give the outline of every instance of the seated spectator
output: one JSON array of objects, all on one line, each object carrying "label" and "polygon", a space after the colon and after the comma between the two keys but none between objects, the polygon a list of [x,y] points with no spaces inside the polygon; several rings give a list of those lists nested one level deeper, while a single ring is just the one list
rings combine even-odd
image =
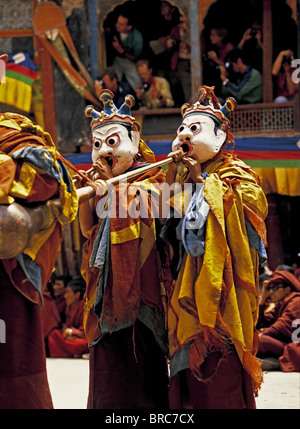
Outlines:
[{"label": "seated spectator", "polygon": [[253,104],[262,102],[263,87],[262,82],[262,77],[259,71],[253,68],[247,64],[242,52],[240,49],[234,49],[227,55],[226,60],[229,66],[236,75],[236,81],[234,82],[229,79],[227,68],[220,66],[220,77],[222,81],[222,97],[225,99],[231,96],[235,98],[239,104]]},{"label": "seated spectator", "polygon": [[83,296],[85,292],[85,282],[80,278],[75,278],[68,283],[66,287],[65,296],[67,305],[66,314],[66,322],[61,329],[56,329],[51,332],[48,338],[48,344],[50,357],[67,357],[80,356],[85,353],[88,353],[88,346],[84,334],[83,325],[84,301]]},{"label": "seated spectator", "polygon": [[279,103],[293,101],[298,93],[298,88],[299,84],[297,82],[293,82],[292,75],[296,68],[292,66],[293,56],[294,54],[292,50],[288,49],[280,52],[277,57],[273,65],[272,70],[272,75],[276,78],[275,88],[276,98],[274,99],[274,103]]},{"label": "seated spectator", "polygon": [[242,50],[245,58],[247,58],[247,63],[253,68],[257,70],[262,74],[263,54],[262,31],[262,27],[259,23],[254,23],[251,28],[246,29],[237,47]]},{"label": "seated spectator", "polygon": [[227,29],[223,28],[212,28],[210,32],[210,45],[206,51],[205,55],[203,59],[203,79],[206,83],[206,85],[211,85],[215,87],[215,94],[219,97],[221,93],[222,82],[220,78],[219,67],[225,65],[225,59],[227,55],[235,46],[228,40],[228,33]]},{"label": "seated spectator", "polygon": [[210,40],[212,45],[212,49],[207,52],[207,56],[211,61],[217,65],[224,65],[226,56],[235,47],[231,42],[227,40],[228,35],[228,31],[223,28],[212,28],[210,34]]},{"label": "seated spectator", "polygon": [[119,81],[122,81],[124,76],[131,87],[134,88],[140,83],[140,79],[135,67],[135,63],[142,52],[143,48],[143,39],[142,35],[132,24],[131,17],[124,12],[118,16],[116,27],[116,32],[111,40],[111,45],[107,48],[114,51],[114,57],[112,66],[116,73]]},{"label": "seated spectator", "polygon": [[[257,326],[259,332],[259,344],[257,357],[262,359],[262,370],[281,369],[284,371],[290,371],[292,367],[298,372],[300,367],[300,348],[298,343],[292,341],[293,328],[293,322],[300,319],[300,284],[295,276],[287,271],[275,271],[271,274],[269,282],[264,282],[259,305],[259,316]],[[274,308],[267,312],[264,311],[270,299],[275,304]]]},{"label": "seated spectator", "polygon": [[60,316],[61,322],[63,323],[65,322],[66,312],[65,314],[66,309],[66,305],[65,294],[67,284],[71,281],[72,277],[68,275],[63,274],[56,277],[53,283],[52,290],[53,288],[53,293],[54,300]]},{"label": "seated spectator", "polygon": [[[112,67],[108,67],[103,71],[94,83],[95,91],[97,95],[102,89],[108,89],[114,93],[114,97],[113,99],[115,106],[119,109],[125,101],[125,95],[129,94],[133,95],[137,103],[138,101],[135,92],[127,82],[118,81],[117,75],[115,71]],[[138,105],[135,103],[135,109],[138,109]]]},{"label": "seated spectator", "polygon": [[167,40],[167,47],[172,53],[171,62],[170,83],[173,96],[176,106],[180,106],[186,102],[189,102],[191,97],[191,56],[190,33],[186,23],[186,19],[184,16],[180,16],[180,23],[172,29],[169,37]]},{"label": "seated spectator", "polygon": [[167,1],[161,1],[160,10],[160,14],[157,18],[157,22],[152,26],[152,40],[150,42],[150,46],[154,54],[151,62],[156,72],[157,76],[165,77],[168,81],[170,78],[172,52],[168,43],[168,42],[172,29],[179,24],[179,10]]},{"label": "seated spectator", "polygon": [[169,82],[165,78],[157,76],[153,76],[153,72],[148,60],[139,60],[136,65],[137,69],[142,81],[143,85],[137,86],[135,90],[137,96],[140,101],[142,106],[146,106],[148,109],[152,109],[166,107],[174,107],[174,101],[171,92]]}]

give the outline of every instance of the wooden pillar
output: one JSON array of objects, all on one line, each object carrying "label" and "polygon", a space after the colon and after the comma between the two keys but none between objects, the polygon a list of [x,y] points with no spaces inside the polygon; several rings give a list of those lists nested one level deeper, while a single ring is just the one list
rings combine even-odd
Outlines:
[{"label": "wooden pillar", "polygon": [[56,116],[55,99],[54,89],[53,72],[52,60],[50,55],[46,49],[37,40],[37,44],[39,50],[41,69],[42,90],[43,94],[43,104],[44,116],[45,130],[50,134],[52,139],[55,144],[57,143]]},{"label": "wooden pillar", "polygon": [[[35,47],[38,53],[38,61],[41,67],[41,78],[42,84],[43,102],[44,122],[45,126],[45,130],[50,134],[52,139],[55,144],[57,143],[56,116],[54,87],[53,74],[52,60],[50,55],[46,49],[42,45],[38,38],[34,35]],[[35,11],[38,6],[37,0],[33,0],[33,11]]]},{"label": "wooden pillar", "polygon": [[[297,51],[297,58],[299,61],[300,57],[300,0],[297,0],[297,40],[298,44]],[[300,83],[298,89],[299,101],[300,99]],[[299,105],[298,106],[298,120],[299,118],[300,112]],[[298,130],[300,127],[300,120],[299,119],[298,125]],[[299,73],[298,76],[299,78]]]},{"label": "wooden pillar", "polygon": [[268,246],[267,250],[268,258],[268,265],[271,270],[275,270],[277,266],[284,263],[284,253],[281,233],[278,213],[277,210],[277,204],[276,199],[274,195],[267,195],[268,205],[268,215],[266,221]]},{"label": "wooden pillar", "polygon": [[[97,9],[97,0],[88,0],[88,16],[90,32],[90,51],[91,71],[91,75],[95,81],[98,76],[98,30]],[[99,4],[101,0],[98,0]]]},{"label": "wooden pillar", "polygon": [[191,54],[191,81],[192,95],[192,99],[194,99],[196,95],[198,87],[202,84],[201,56],[200,47],[199,21],[198,0],[190,0],[190,32]]},{"label": "wooden pillar", "polygon": [[271,0],[263,0],[263,103],[273,102],[273,86],[272,73],[273,51],[273,46],[272,13],[272,9]]}]

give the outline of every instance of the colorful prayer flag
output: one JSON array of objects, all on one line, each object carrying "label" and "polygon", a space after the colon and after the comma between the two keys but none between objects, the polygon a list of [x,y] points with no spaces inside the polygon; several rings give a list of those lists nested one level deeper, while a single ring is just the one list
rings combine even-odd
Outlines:
[{"label": "colorful prayer flag", "polygon": [[37,75],[37,70],[28,53],[20,52],[21,53],[8,55],[8,60],[6,66],[5,81],[0,87],[0,102],[3,103],[14,106],[23,111],[29,112],[31,108],[32,92],[32,85]]}]

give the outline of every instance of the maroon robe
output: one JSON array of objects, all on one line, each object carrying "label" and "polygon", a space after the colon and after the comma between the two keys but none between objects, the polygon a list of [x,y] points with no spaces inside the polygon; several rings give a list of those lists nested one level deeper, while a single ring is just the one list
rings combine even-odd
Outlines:
[{"label": "maroon robe", "polygon": [[55,303],[59,313],[61,320],[62,324],[66,322],[66,306],[67,308],[66,301],[64,295],[65,292],[63,292],[63,293],[56,297],[55,298]]},{"label": "maroon robe", "polygon": [[[62,328],[63,329],[56,329],[51,332],[48,338],[48,345],[49,349],[50,357],[71,357],[75,355],[81,355],[89,351],[87,343],[84,337],[83,324],[83,310],[85,301],[81,300],[75,308],[67,308],[66,322]],[[72,339],[63,338],[62,332],[67,328],[72,328]]]},{"label": "maroon robe", "polygon": [[258,357],[263,358],[271,356],[279,358],[281,369],[286,372],[299,371],[299,364],[300,350],[299,343],[292,343],[292,335],[295,328],[293,325],[293,321],[300,319],[300,292],[292,292],[286,296],[282,302],[276,304],[274,308],[268,312],[264,312],[265,306],[260,306],[260,313],[257,327],[261,329],[265,328],[261,334],[258,352]]},{"label": "maroon robe", "polygon": [[2,261],[0,261],[0,297],[1,319],[5,322],[6,330],[6,343],[0,343],[0,409],[48,409],[53,408],[52,400],[48,383],[46,369],[46,362],[43,333],[41,319],[41,313],[39,304],[34,303],[28,299],[13,286],[3,266]]},{"label": "maroon robe", "polygon": [[194,377],[189,369],[181,371],[171,378],[169,390],[169,401],[171,409],[255,409],[256,406],[253,394],[253,389],[250,377],[243,368],[236,353],[231,351],[218,365],[220,357],[218,352],[212,352],[201,366],[201,371],[205,378],[209,378],[216,371],[213,377],[213,382],[210,380],[206,382],[199,381]]},{"label": "maroon robe", "polygon": [[[107,262],[108,274],[103,298],[96,292],[102,271],[96,265],[90,266],[90,260],[100,228],[102,220],[95,226],[90,237],[83,246],[82,259],[82,272],[86,281],[87,313],[85,329],[86,337],[90,346],[90,374],[88,408],[99,409],[126,409],[130,408],[147,409],[166,409],[168,405],[168,382],[166,357],[158,341],[159,332],[164,331],[164,313],[156,246],[154,237],[152,210],[157,202],[149,193],[140,189],[139,193],[141,206],[148,210],[148,216],[126,217],[111,217],[109,234],[115,236],[129,230],[140,231],[148,230],[150,238],[140,236],[125,241],[121,239],[119,243],[110,243],[110,258]],[[124,192],[124,186],[116,185],[114,200],[117,214],[120,207],[128,209],[135,195]],[[165,179],[162,170],[156,169],[130,180],[143,183],[147,186],[149,182],[159,184]],[[142,321],[142,304],[150,313],[143,314],[147,321]],[[109,328],[107,333],[103,328],[106,324]],[[148,256],[142,262],[143,254]],[[95,303],[95,295],[99,302]],[[149,249],[147,241],[151,244]],[[131,186],[129,181],[126,186]]]},{"label": "maroon robe", "polygon": [[165,358],[152,332],[141,322],[137,320],[135,325],[107,335],[90,349],[90,375],[89,394],[87,408],[93,409],[168,409],[168,378]]},{"label": "maroon robe", "polygon": [[54,299],[51,297],[50,292],[45,291],[44,293],[43,291],[43,306],[41,310],[42,327],[44,335],[44,338],[47,339],[47,338],[52,331],[54,329],[59,327],[61,320]]},{"label": "maroon robe", "polygon": [[279,361],[281,369],[284,372],[300,372],[300,342],[294,342],[287,344],[284,348],[284,350],[282,356],[280,356]]},{"label": "maroon robe", "polygon": [[[62,238],[62,223],[73,221],[76,215],[76,206],[73,211],[62,210],[67,219],[57,219],[53,225],[53,229],[47,239],[40,244],[33,258],[35,262],[32,266],[36,282],[35,286],[31,281],[34,277],[27,277],[16,258],[2,259],[0,263],[0,318],[4,321],[6,329],[6,343],[0,343],[0,407],[13,409],[20,408],[53,408],[46,372],[46,361],[44,339],[41,317],[41,296],[51,276]],[[0,188],[4,196],[4,200],[13,194],[11,187],[13,181],[26,187],[26,191],[18,194],[18,203],[33,207],[55,197],[59,198],[64,209],[78,201],[75,187],[69,187],[71,179],[62,163],[66,163],[59,153],[55,151],[55,146],[49,134],[21,115],[10,113],[3,113],[0,123],[0,151],[7,155],[7,161],[0,163],[0,175],[1,181]],[[58,166],[53,163],[59,160],[62,173],[59,180],[57,172]],[[25,174],[21,174],[29,163],[31,167]],[[21,153],[16,153],[20,150],[25,150]]]}]

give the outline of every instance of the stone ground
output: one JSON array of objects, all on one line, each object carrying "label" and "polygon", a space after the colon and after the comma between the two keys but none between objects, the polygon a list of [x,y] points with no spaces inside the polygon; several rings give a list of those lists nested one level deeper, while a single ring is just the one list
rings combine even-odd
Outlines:
[{"label": "stone ground", "polygon": [[[88,391],[89,361],[84,359],[70,359],[48,358],[47,363],[48,379],[52,396],[53,404],[55,409],[86,409]],[[256,400],[257,409],[300,409],[300,373],[285,373],[277,371],[272,371],[268,372],[264,372],[264,381],[259,396]]]}]

